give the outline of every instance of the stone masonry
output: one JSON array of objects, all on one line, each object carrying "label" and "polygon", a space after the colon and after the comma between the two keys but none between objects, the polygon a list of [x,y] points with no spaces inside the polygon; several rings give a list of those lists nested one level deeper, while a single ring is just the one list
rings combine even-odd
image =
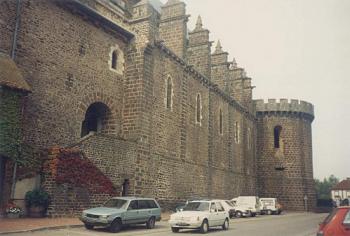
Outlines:
[{"label": "stone masonry", "polygon": [[[247,77],[244,69],[237,66],[236,60],[231,61],[219,41],[212,54],[209,33],[199,16],[195,29],[190,32],[187,28],[188,17],[185,3],[178,0],[170,0],[158,10],[147,0],[69,0],[65,1],[51,0],[44,1],[22,0],[18,8],[14,0],[2,0],[0,4],[0,50],[8,54],[12,50],[16,15],[20,16],[15,48],[15,63],[32,89],[32,93],[27,96],[23,109],[23,139],[39,149],[45,150],[54,146],[78,148],[110,179],[117,189],[127,178],[130,182],[129,195],[156,197],[163,208],[171,208],[176,203],[191,197],[207,197],[229,199],[242,195],[257,195],[267,197],[279,197],[286,208],[305,211],[304,197],[308,195],[307,208],[311,209],[315,204],[312,166],[311,123],[313,119],[313,105],[304,102],[286,101],[264,103],[252,100],[251,78]],[[281,126],[282,130],[279,137],[282,141],[279,148],[274,148],[274,130],[275,126]],[[53,210],[49,213],[55,216],[65,214]],[[96,205],[99,198],[91,201]]]}]

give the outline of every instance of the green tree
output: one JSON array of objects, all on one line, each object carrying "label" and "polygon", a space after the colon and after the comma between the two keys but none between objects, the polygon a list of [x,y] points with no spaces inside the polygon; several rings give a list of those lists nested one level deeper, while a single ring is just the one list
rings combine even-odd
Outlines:
[{"label": "green tree", "polygon": [[330,199],[331,197],[331,190],[335,185],[339,183],[339,179],[333,175],[331,175],[327,178],[324,178],[323,181],[321,181],[317,179],[315,179],[315,183],[316,191],[318,199]]}]

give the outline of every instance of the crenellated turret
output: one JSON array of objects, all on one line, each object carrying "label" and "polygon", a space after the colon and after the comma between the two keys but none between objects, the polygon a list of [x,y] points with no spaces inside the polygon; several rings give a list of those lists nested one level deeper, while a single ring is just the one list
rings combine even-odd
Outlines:
[{"label": "crenellated turret", "polygon": [[276,99],[268,99],[268,103],[263,100],[255,100],[256,110],[258,135],[257,140],[257,148],[259,196],[264,197],[277,197],[285,208],[297,210],[312,210],[315,206],[316,199],[313,179],[312,156],[312,137],[311,124],[314,118],[314,109],[313,105],[304,101],[281,99],[278,103]]},{"label": "crenellated turret", "polygon": [[187,50],[187,56],[188,64],[193,66],[197,70],[208,78],[210,78],[211,74],[211,70],[210,66],[211,62],[211,57],[210,50],[212,42],[209,41],[209,30],[203,28],[201,16],[198,16],[196,26],[193,31],[189,33],[189,42]]},{"label": "crenellated turret", "polygon": [[186,7],[185,3],[178,0],[169,0],[166,4],[161,7],[161,20],[159,28],[160,35],[160,39],[164,41],[164,44],[178,56],[183,59],[185,55],[186,44],[187,22],[189,17],[186,13]]}]

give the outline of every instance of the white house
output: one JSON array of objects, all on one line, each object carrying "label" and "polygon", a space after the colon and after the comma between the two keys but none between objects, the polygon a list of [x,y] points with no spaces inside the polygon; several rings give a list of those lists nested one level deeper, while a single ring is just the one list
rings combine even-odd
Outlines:
[{"label": "white house", "polygon": [[331,193],[332,198],[334,201],[339,200],[337,201],[342,200],[346,198],[350,198],[350,178],[346,178],[348,179],[343,180],[332,188]]}]

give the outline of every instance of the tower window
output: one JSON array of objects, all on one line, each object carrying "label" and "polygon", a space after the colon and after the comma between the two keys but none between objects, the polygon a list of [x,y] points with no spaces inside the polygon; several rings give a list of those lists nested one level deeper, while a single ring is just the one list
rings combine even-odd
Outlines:
[{"label": "tower window", "polygon": [[239,124],[240,123],[236,121],[234,127],[235,125],[235,128],[234,133],[235,131],[234,135],[234,139],[237,144],[239,143],[240,128]]},{"label": "tower window", "polygon": [[200,125],[201,121],[201,99],[200,94],[197,94],[196,103],[196,123],[199,123]]},{"label": "tower window", "polygon": [[167,109],[171,109],[172,107],[172,97],[173,91],[172,80],[170,76],[167,78],[166,87],[166,107]]},{"label": "tower window", "polygon": [[222,136],[223,132],[223,114],[221,109],[220,108],[219,115],[219,132]]},{"label": "tower window", "polygon": [[282,128],[281,126],[275,126],[274,131],[274,147],[276,148],[280,148],[280,136]]},{"label": "tower window", "polygon": [[115,51],[113,51],[112,56],[112,63],[111,65],[112,69],[117,70],[118,55],[118,53],[115,49]]},{"label": "tower window", "polygon": [[251,130],[249,127],[247,130],[247,148],[250,149],[251,149]]}]

